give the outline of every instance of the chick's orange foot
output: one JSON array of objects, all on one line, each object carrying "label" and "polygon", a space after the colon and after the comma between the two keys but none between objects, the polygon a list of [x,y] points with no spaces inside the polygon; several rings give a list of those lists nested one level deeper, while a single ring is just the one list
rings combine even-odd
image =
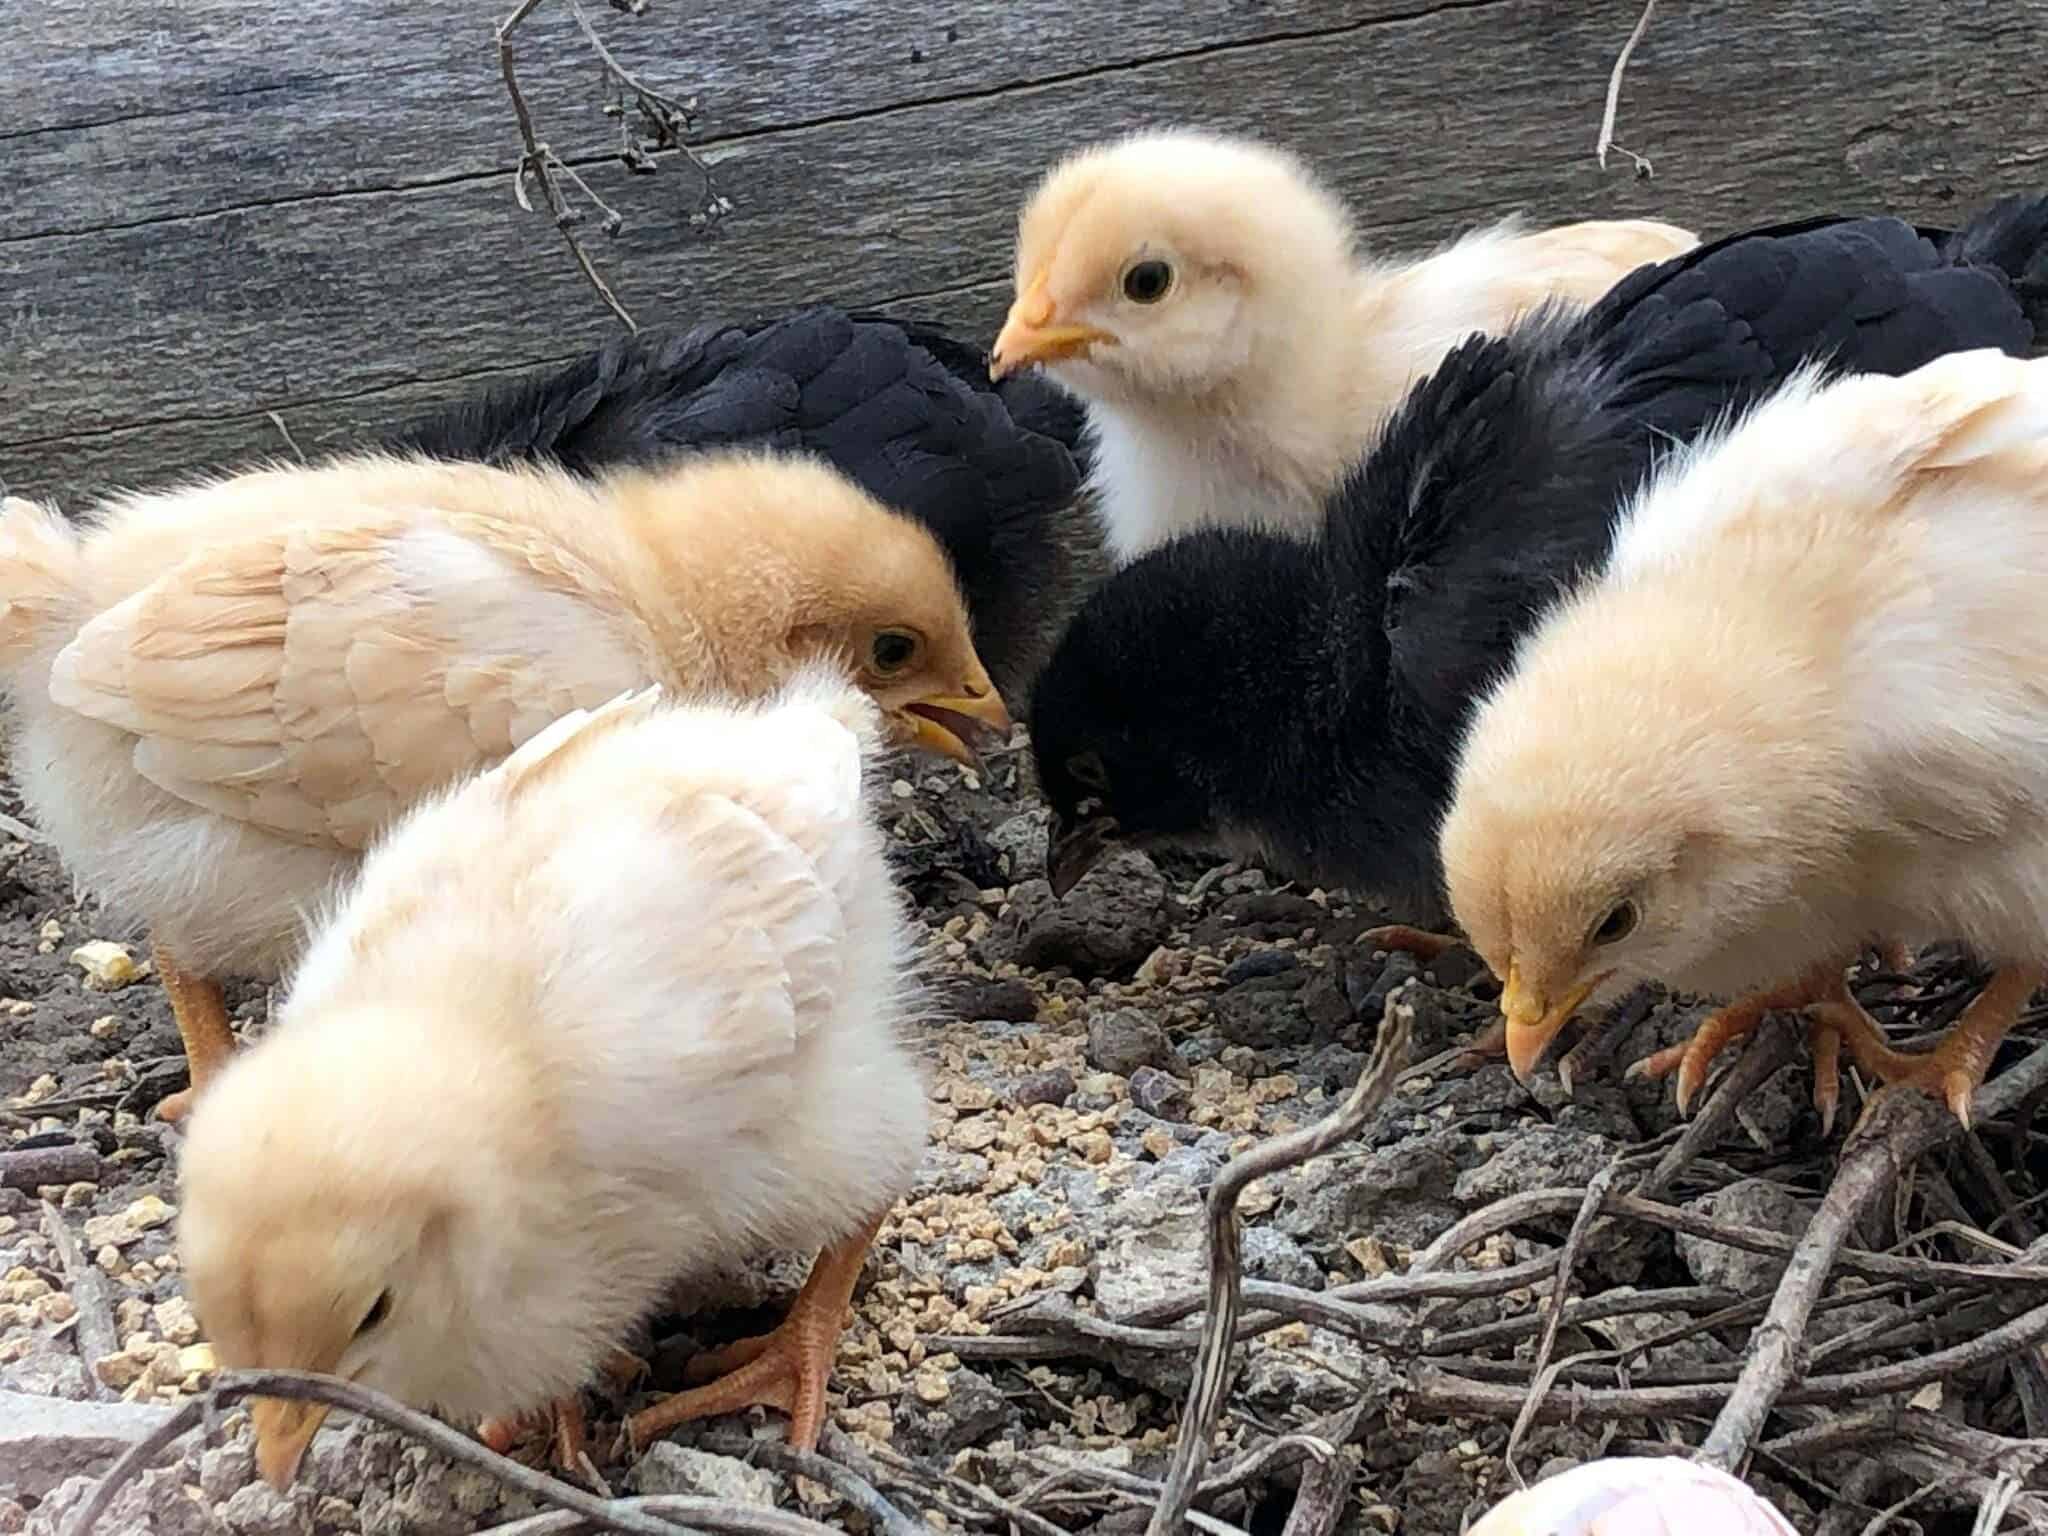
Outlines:
[{"label": "chick's orange foot", "polygon": [[879,1218],[857,1234],[821,1251],[803,1289],[783,1323],[771,1333],[741,1340],[693,1359],[687,1372],[691,1379],[717,1378],[704,1385],[671,1395],[632,1416],[625,1427],[628,1445],[637,1450],[679,1423],[759,1405],[773,1407],[790,1416],[787,1443],[800,1450],[814,1450],[823,1427],[826,1390],[847,1308],[867,1250],[880,1223]]},{"label": "chick's orange foot", "polygon": [[1837,1055],[1837,1018],[1844,1009],[1868,1020],[1845,986],[1846,957],[1817,966],[1790,984],[1745,996],[1709,1015],[1686,1040],[1635,1062],[1626,1075],[1660,1080],[1676,1072],[1675,1097],[1681,1113],[1689,1114],[1716,1058],[1730,1046],[1752,1035],[1771,1012],[1825,1005],[1825,1014],[1816,1008],[1811,1020],[1815,1069],[1813,1101],[1827,1131],[1832,1129],[1839,1093],[1834,1066]]},{"label": "chick's orange foot", "polygon": [[1404,924],[1391,924],[1365,930],[1358,935],[1358,942],[1368,951],[1377,950],[1412,954],[1425,963],[1438,959],[1446,952],[1464,943],[1458,935],[1433,932]]},{"label": "chick's orange foot", "polygon": [[1810,1013],[1836,1031],[1859,1067],[1892,1088],[1915,1088],[1946,1104],[1966,1129],[1971,1125],[1971,1099],[1985,1078],[2001,1041],[2048,973],[2043,967],[2029,965],[2000,968],[1930,1053],[1902,1053],[1893,1048],[1876,1022],[1846,995],[1817,1004]]},{"label": "chick's orange foot", "polygon": [[506,1417],[494,1417],[482,1421],[477,1428],[478,1438],[492,1450],[502,1455],[508,1454],[518,1442],[545,1423],[551,1422],[550,1451],[554,1466],[562,1472],[574,1475],[581,1474],[588,1456],[587,1420],[580,1395],[572,1394],[559,1399],[542,1412]]},{"label": "chick's orange foot", "polygon": [[161,1100],[155,1114],[168,1123],[182,1122],[199,1095],[226,1064],[235,1050],[235,1039],[222,992],[216,981],[185,971],[162,944],[154,944],[152,960],[170,1002],[188,1062],[190,1086]]}]

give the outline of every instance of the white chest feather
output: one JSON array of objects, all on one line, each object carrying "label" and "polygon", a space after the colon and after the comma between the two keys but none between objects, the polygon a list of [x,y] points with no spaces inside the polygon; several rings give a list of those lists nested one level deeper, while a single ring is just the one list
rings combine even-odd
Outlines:
[{"label": "white chest feather", "polygon": [[1274,475],[1220,432],[1202,439],[1099,404],[1090,404],[1089,417],[1095,440],[1094,485],[1110,551],[1123,564],[1180,534],[1204,526],[1262,526],[1311,537],[1321,525],[1322,507],[1317,496]]}]

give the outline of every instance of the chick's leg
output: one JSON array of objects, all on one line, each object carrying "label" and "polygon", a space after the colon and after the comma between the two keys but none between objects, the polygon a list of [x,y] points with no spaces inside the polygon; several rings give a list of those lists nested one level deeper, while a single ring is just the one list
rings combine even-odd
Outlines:
[{"label": "chick's leg", "polygon": [[1837,1028],[1859,1066],[1891,1087],[1916,1087],[1946,1104],[1966,1129],[1971,1124],[1970,1103],[1975,1090],[1981,1086],[1998,1046],[2034,992],[2048,976],[2048,968],[2030,965],[2001,967],[1932,1051],[1924,1054],[1902,1053],[1892,1048],[1879,1027],[1859,1008],[1843,1009],[1837,999],[1810,1010]]},{"label": "chick's leg", "polygon": [[215,1075],[225,1066],[236,1045],[221,989],[214,981],[185,971],[160,943],[153,946],[153,961],[172,1007],[188,1062],[190,1086],[162,1100],[155,1111],[161,1120],[174,1123],[182,1119]]},{"label": "chick's leg", "polygon": [[879,1216],[856,1234],[821,1251],[787,1318],[773,1333],[741,1341],[710,1356],[709,1367],[726,1372],[709,1384],[671,1395],[630,1418],[626,1428],[631,1445],[641,1447],[676,1424],[757,1404],[777,1408],[791,1416],[787,1443],[802,1450],[814,1450],[823,1426],[826,1387],[852,1291],[881,1220]]},{"label": "chick's leg", "polygon": [[[1631,1066],[1627,1075],[1661,1079],[1677,1071],[1675,1098],[1681,1113],[1688,1113],[1715,1059],[1731,1045],[1753,1033],[1772,1011],[1799,1009],[1815,1003],[1845,1001],[1861,1012],[1847,995],[1842,977],[1851,956],[1822,962],[1789,984],[1743,997],[1709,1015],[1687,1040],[1646,1057]],[[1836,1093],[1835,1081],[1816,1073],[1814,1101],[1828,1126],[1832,1125]]]},{"label": "chick's leg", "polygon": [[1410,953],[1427,964],[1464,942],[1459,936],[1433,932],[1403,924],[1392,924],[1365,930],[1358,935],[1358,941],[1365,949]]}]

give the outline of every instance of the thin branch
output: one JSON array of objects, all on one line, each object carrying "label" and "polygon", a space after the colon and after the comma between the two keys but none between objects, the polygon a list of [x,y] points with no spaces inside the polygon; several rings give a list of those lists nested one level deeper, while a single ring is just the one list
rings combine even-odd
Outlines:
[{"label": "thin branch", "polygon": [[1387,998],[1375,1048],[1352,1091],[1333,1114],[1316,1123],[1265,1142],[1227,1163],[1215,1178],[1208,1198],[1209,1300],[1190,1393],[1180,1422],[1179,1437],[1160,1497],[1147,1528],[1147,1536],[1172,1536],[1181,1529],[1209,1454],[1226,1390],[1241,1301],[1241,1230],[1236,1206],[1243,1192],[1254,1180],[1298,1165],[1355,1136],[1386,1102],[1407,1055],[1414,1010],[1405,985]]},{"label": "thin branch", "polygon": [[878,1489],[852,1469],[827,1456],[798,1450],[785,1444],[726,1434],[713,1434],[702,1437],[695,1443],[704,1450],[764,1465],[791,1475],[802,1476],[833,1490],[867,1517],[872,1529],[886,1536],[930,1536],[930,1528],[889,1501]]},{"label": "thin branch", "polygon": [[1655,173],[1648,159],[1616,143],[1613,137],[1623,76],[1634,50],[1645,33],[1656,4],[1656,0],[1646,0],[1643,11],[1620,52],[1611,73],[1596,148],[1596,157],[1601,168],[1606,170],[1608,150],[1613,148],[1628,156],[1634,164],[1637,177],[1644,180]]},{"label": "thin branch", "polygon": [[586,1524],[634,1536],[673,1536],[680,1524],[740,1536],[835,1536],[831,1527],[804,1518],[737,1502],[679,1496],[657,1500],[605,1500],[501,1455],[442,1422],[361,1385],[335,1377],[291,1371],[234,1373],[220,1378],[206,1394],[187,1400],[162,1425],[131,1447],[100,1480],[67,1529],[67,1536],[92,1536],[102,1516],[123,1488],[138,1477],[168,1446],[233,1403],[249,1397],[318,1402],[349,1411],[408,1434],[453,1461],[478,1469],[501,1483],[560,1511],[498,1528],[499,1535],[531,1536],[575,1530]]},{"label": "thin branch", "polygon": [[65,1273],[65,1287],[77,1308],[75,1340],[91,1391],[103,1400],[117,1395],[100,1380],[94,1366],[98,1360],[120,1352],[121,1344],[109,1284],[106,1277],[87,1259],[60,1209],[46,1201],[43,1205],[43,1230],[54,1248]]}]

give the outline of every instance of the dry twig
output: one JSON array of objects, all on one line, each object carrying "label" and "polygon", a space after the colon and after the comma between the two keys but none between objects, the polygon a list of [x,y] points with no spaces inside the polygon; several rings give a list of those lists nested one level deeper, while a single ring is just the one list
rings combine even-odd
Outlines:
[{"label": "dry twig", "polygon": [[160,1426],[130,1448],[100,1480],[67,1529],[67,1536],[91,1536],[118,1493],[174,1442],[236,1402],[252,1396],[326,1403],[407,1433],[449,1459],[475,1468],[557,1511],[495,1528],[494,1536],[548,1536],[589,1526],[636,1536],[673,1536],[680,1524],[740,1536],[834,1536],[831,1527],[797,1516],[732,1501],[680,1496],[651,1499],[604,1499],[502,1456],[453,1427],[361,1385],[331,1376],[289,1370],[223,1375],[207,1393],[187,1401]]},{"label": "dry twig", "polygon": [[1236,1205],[1245,1188],[1256,1179],[1298,1165],[1357,1134],[1386,1101],[1406,1060],[1414,1010],[1403,986],[1387,998],[1374,1051],[1353,1088],[1335,1112],[1315,1124],[1265,1142],[1229,1162],[1214,1179],[1208,1199],[1209,1285],[1208,1307],[1189,1397],[1180,1422],[1179,1440],[1146,1536],[1170,1536],[1182,1528],[1207,1459],[1225,1394],[1241,1301],[1241,1235]]},{"label": "dry twig", "polygon": [[75,1342],[93,1394],[105,1400],[118,1396],[100,1380],[94,1368],[96,1361],[119,1352],[121,1345],[107,1276],[88,1260],[59,1208],[46,1201],[43,1205],[43,1228],[65,1270],[65,1287],[76,1307]]},{"label": "dry twig", "polygon": [[1647,179],[1655,172],[1649,159],[1616,143],[1613,137],[1623,76],[1634,50],[1645,33],[1655,8],[1656,0],[1646,0],[1643,10],[1617,58],[1610,76],[1596,148],[1596,156],[1601,169],[1606,169],[1609,148],[1618,150],[1632,160],[1638,179]]}]

